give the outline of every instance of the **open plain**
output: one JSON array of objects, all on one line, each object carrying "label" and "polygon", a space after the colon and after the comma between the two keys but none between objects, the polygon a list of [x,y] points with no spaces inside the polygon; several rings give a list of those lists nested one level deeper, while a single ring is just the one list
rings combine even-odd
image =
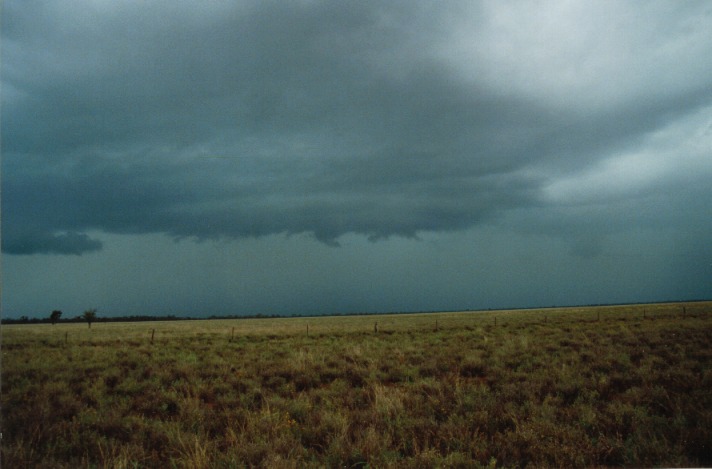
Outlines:
[{"label": "open plain", "polygon": [[12,325],[2,326],[2,467],[194,467],[486,467],[695,466],[712,464],[712,302],[420,314],[120,323]]}]

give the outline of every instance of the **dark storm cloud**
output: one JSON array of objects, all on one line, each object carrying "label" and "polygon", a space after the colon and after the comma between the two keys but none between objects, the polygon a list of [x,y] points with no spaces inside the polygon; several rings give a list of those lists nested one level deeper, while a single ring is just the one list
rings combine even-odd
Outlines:
[{"label": "dark storm cloud", "polygon": [[[712,83],[698,54],[712,51],[709,8],[703,3],[679,11],[664,3],[659,12],[642,8],[642,19],[620,27],[639,26],[642,32],[615,31],[621,43],[589,33],[585,40],[601,40],[574,50],[589,56],[573,58],[569,49],[541,56],[536,48],[538,39],[546,42],[545,29],[522,44],[506,35],[510,7],[496,12],[497,4],[387,2],[216,2],[197,7],[191,2],[136,4],[130,2],[56,3],[8,1],[4,5],[2,30],[3,64],[3,251],[18,254],[45,253],[76,254],[102,248],[85,232],[164,233],[177,238],[207,239],[307,232],[330,244],[346,233],[360,233],[374,239],[467,228],[511,211],[547,207],[556,214],[564,196],[557,179],[575,178],[613,155],[624,154],[653,132],[684,116],[705,111],[712,101]],[[651,17],[670,25],[648,50],[646,23]],[[581,86],[570,82],[572,62],[581,65]],[[680,62],[679,55],[690,54],[678,76],[666,70]],[[609,53],[623,49],[623,62],[610,64]],[[660,86],[641,74],[660,72]],[[574,212],[570,224],[587,217],[586,210]],[[562,18],[561,29],[571,28],[569,12]],[[498,57],[507,43],[515,49]],[[585,66],[603,61],[592,73]]]},{"label": "dark storm cloud", "polygon": [[49,235],[42,233],[31,232],[26,234],[20,233],[13,233],[9,241],[5,243],[4,250],[9,254],[32,254],[36,253],[49,254],[67,254],[80,255],[86,252],[97,251],[101,249],[102,245],[101,241],[95,240],[84,234],[72,232]]}]

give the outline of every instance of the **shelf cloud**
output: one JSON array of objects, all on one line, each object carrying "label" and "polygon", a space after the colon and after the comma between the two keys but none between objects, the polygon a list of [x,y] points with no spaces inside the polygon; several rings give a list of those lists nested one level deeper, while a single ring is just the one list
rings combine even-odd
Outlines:
[{"label": "shelf cloud", "polygon": [[207,240],[258,238],[277,234],[306,235],[334,247],[347,235],[363,236],[375,242],[497,225],[511,232],[563,237],[579,247],[617,232],[644,227],[695,226],[695,236],[708,237],[712,232],[712,43],[712,6],[707,2],[621,2],[522,4],[514,2],[325,2],[319,1],[163,2],[27,2],[11,0],[3,4],[2,27],[2,251],[14,255],[96,253],[107,247],[99,234],[139,235],[162,234],[172,239]]}]

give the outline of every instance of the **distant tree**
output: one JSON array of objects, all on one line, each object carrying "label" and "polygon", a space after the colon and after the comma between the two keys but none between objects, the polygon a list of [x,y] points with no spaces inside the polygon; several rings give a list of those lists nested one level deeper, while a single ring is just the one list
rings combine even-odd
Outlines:
[{"label": "distant tree", "polygon": [[89,309],[84,312],[82,317],[88,322],[88,327],[91,328],[91,324],[96,318],[96,309]]},{"label": "distant tree", "polygon": [[62,313],[62,312],[58,310],[54,310],[50,315],[50,320],[52,324],[53,325],[60,320]]}]

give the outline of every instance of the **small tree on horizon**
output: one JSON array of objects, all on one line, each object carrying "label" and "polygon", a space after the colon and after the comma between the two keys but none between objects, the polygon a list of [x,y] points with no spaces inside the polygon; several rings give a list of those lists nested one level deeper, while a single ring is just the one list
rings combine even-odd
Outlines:
[{"label": "small tree on horizon", "polygon": [[54,310],[50,315],[50,320],[52,325],[53,325],[60,320],[62,313],[60,310]]},{"label": "small tree on horizon", "polygon": [[82,317],[88,322],[88,327],[91,328],[91,324],[96,318],[96,309],[89,309],[84,312]]}]

